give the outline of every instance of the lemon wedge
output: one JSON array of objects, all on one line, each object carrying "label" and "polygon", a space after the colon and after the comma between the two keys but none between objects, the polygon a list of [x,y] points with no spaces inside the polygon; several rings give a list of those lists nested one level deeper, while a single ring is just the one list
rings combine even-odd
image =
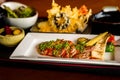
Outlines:
[{"label": "lemon wedge", "polygon": [[17,35],[21,33],[21,30],[19,29],[17,29],[12,32],[14,33],[12,34]]}]

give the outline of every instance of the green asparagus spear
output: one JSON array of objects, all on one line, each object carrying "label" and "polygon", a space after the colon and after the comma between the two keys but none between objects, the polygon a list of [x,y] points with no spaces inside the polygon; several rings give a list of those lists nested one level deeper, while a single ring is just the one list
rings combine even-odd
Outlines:
[{"label": "green asparagus spear", "polygon": [[99,35],[95,37],[86,43],[86,46],[92,46],[98,41],[103,38],[105,38],[103,37],[109,33],[107,32],[103,32],[105,33],[102,33]]},{"label": "green asparagus spear", "polygon": [[13,16],[14,18],[18,18],[18,16],[8,7],[4,5],[3,4],[4,9],[9,13],[9,15]]}]

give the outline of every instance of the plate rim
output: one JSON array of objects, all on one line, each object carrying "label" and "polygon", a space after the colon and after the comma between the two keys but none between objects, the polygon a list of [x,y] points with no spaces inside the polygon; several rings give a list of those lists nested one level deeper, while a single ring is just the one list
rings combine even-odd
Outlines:
[{"label": "plate rim", "polygon": [[[16,52],[22,49],[27,46],[22,47],[21,49],[19,48],[24,45],[24,42],[29,39],[31,41],[32,39],[33,41],[33,43],[31,44],[32,45],[35,41],[36,43],[36,38],[39,34],[39,36],[42,35],[42,36],[47,35],[53,35],[51,36],[55,35],[59,35],[60,37],[61,33],[55,34],[57,33],[34,33],[31,32],[27,33],[25,37],[16,48],[10,56],[9,59],[15,59],[22,60],[26,60],[41,61],[45,61],[46,63],[46,61],[50,62],[48,61],[53,62],[64,63],[68,63],[75,64],[73,63],[82,64],[90,64],[103,65],[107,65],[120,66],[120,63],[115,61],[96,61],[98,60],[93,61],[84,59],[86,60],[79,59],[81,60],[77,59],[73,59],[69,58],[70,59],[62,58],[44,58],[46,57],[42,58],[38,56],[39,57],[35,56],[32,56],[32,57],[25,54],[23,55],[16,55],[17,53]],[[72,35],[70,36],[75,35],[89,36],[93,36],[93,37],[97,35],[95,34],[67,34],[69,33],[65,34],[67,33],[63,34],[62,32],[62,36],[66,36],[64,35],[68,36],[66,35]],[[114,36],[117,37],[119,40],[120,36]],[[26,42],[28,42],[27,45],[30,45],[29,43],[29,41]],[[23,53],[24,51],[20,52]]]}]

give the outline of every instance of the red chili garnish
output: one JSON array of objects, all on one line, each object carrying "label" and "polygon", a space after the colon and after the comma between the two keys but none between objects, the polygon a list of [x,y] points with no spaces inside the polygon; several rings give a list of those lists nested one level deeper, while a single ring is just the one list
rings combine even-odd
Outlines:
[{"label": "red chili garnish", "polygon": [[5,33],[8,34],[12,34],[12,31],[9,26],[5,26]]}]

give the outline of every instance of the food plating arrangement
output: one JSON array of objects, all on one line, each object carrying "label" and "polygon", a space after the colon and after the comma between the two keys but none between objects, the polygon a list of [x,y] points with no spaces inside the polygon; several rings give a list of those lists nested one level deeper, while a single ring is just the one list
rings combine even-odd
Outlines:
[{"label": "food plating arrangement", "polygon": [[[1,4],[0,11],[0,45],[7,47],[16,47],[12,54],[11,54],[9,58],[12,59],[30,60],[51,61],[64,63],[68,60],[69,63],[83,63],[90,64],[94,64],[111,65],[120,66],[120,53],[119,55],[120,49],[120,45],[119,26],[120,19],[119,8],[117,7],[106,7],[102,9],[100,13],[94,14],[92,13],[92,9],[83,4],[78,9],[76,6],[73,8],[69,5],[64,6],[64,7],[55,2],[55,0],[52,0],[51,7],[52,8],[45,10],[48,15],[46,20],[39,21],[38,12],[37,10],[30,6],[25,5],[25,4],[14,2],[5,2]],[[88,28],[90,32],[84,34],[83,32],[88,30]],[[118,26],[113,29],[112,26]],[[110,20],[114,18],[114,21]],[[94,62],[99,61],[96,63]],[[21,50],[21,52],[18,51]],[[94,33],[96,32],[97,34]]]}]

